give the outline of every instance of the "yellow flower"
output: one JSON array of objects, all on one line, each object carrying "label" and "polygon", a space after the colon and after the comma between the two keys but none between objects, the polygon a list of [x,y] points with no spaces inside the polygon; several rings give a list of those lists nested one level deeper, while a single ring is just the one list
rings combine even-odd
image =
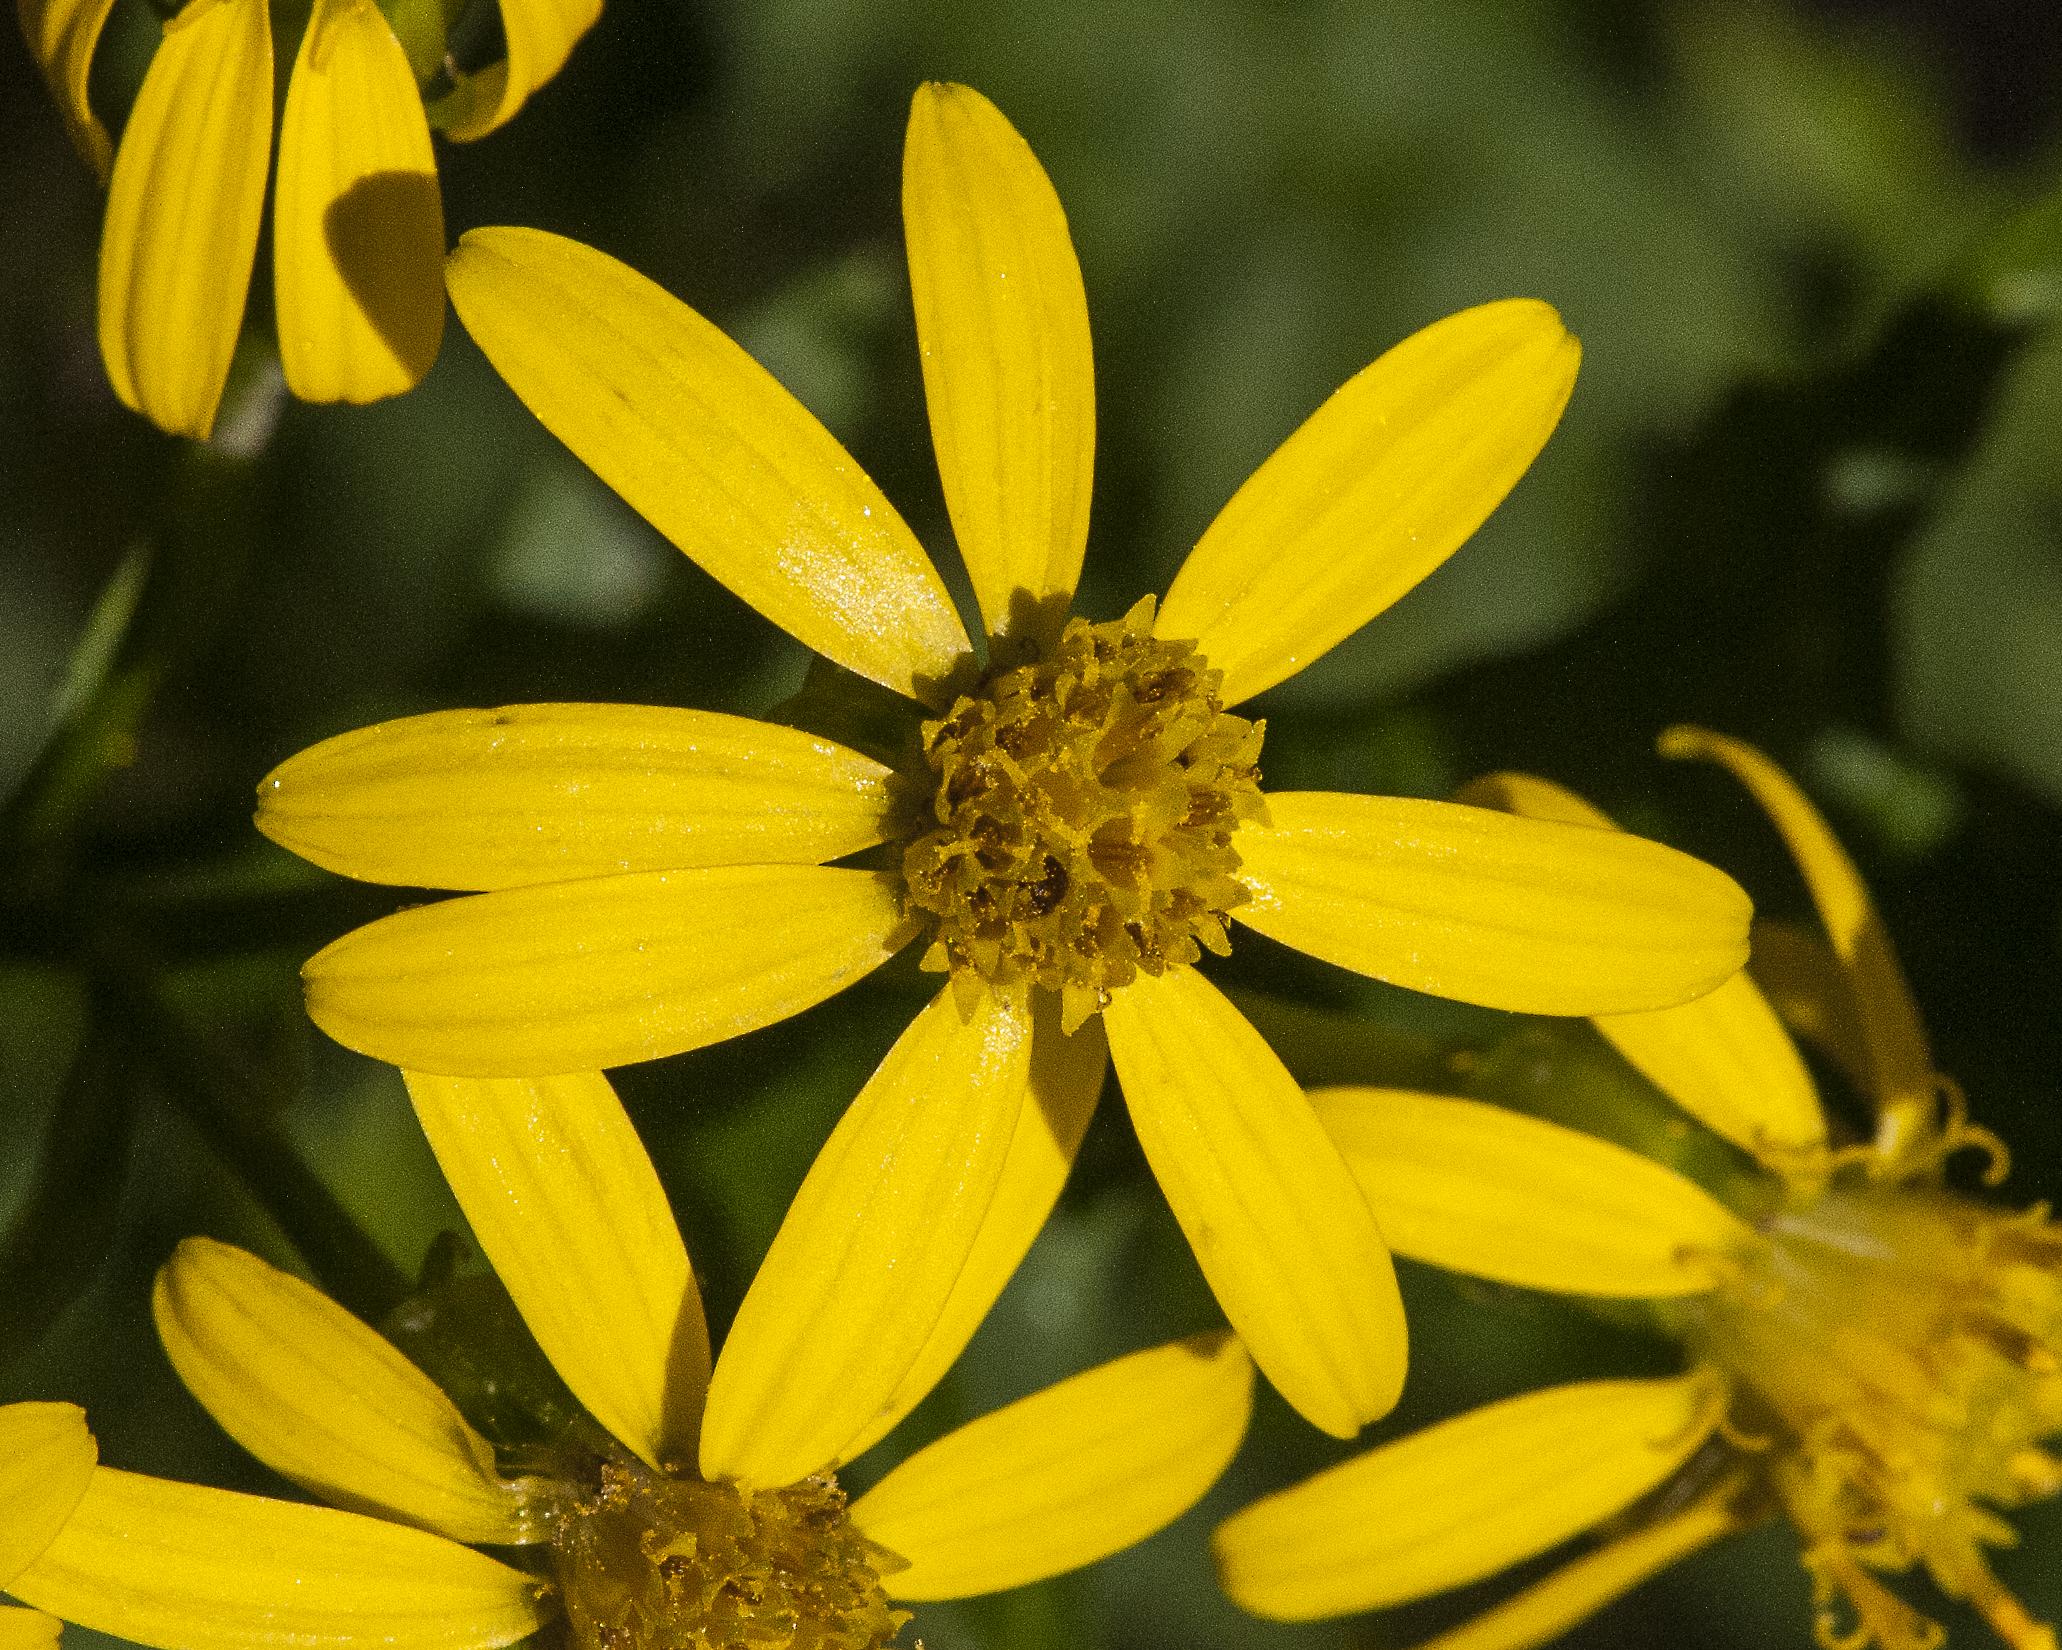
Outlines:
[{"label": "yellow flower", "polygon": [[[312,1287],[227,1244],[189,1238],[160,1272],[153,1302],[161,1337],[179,1375],[228,1432],[263,1461],[331,1506],[290,1503],[99,1468],[63,1531],[11,1584],[18,1597],[61,1618],[148,1644],[203,1650],[266,1645],[404,1650],[485,1650],[523,1637],[563,1614],[580,1650],[788,1643],[854,1650],[885,1643],[907,1617],[888,1600],[946,1598],[1020,1585],[1115,1552],[1168,1523],[1208,1489],[1238,1446],[1250,1408],[1251,1364],[1223,1332],[1140,1352],[1066,1381],[961,1429],[913,1456],[848,1508],[829,1473],[854,1453],[849,1439],[795,1467],[794,1437],[813,1428],[812,1395],[842,1352],[827,1345],[823,1364],[776,1370],[734,1330],[713,1380],[699,1294],[661,1185],[605,1078],[591,1074],[534,1081],[409,1077],[410,1095],[473,1230],[543,1350],[591,1418],[517,1460],[523,1476],[503,1477],[494,1450],[415,1364]],[[733,1376],[740,1359],[781,1388],[770,1405]],[[532,1549],[521,1569],[466,1544]],[[767,1430],[741,1434],[725,1410],[744,1404]]]},{"label": "yellow flower", "polygon": [[[26,1402],[0,1406],[0,1519],[0,1593],[12,1588],[17,1577],[50,1546],[88,1489],[98,1452],[82,1411],[71,1404]],[[36,1610],[0,1605],[0,1650],[52,1650],[59,1638],[59,1619]]]},{"label": "yellow flower", "polygon": [[[1311,1096],[1403,1254],[1517,1285],[1652,1302],[1655,1316],[1694,1353],[1691,1372],[1670,1380],[1586,1383],[1515,1397],[1382,1447],[1245,1509],[1220,1527],[1214,1542],[1225,1589],[1256,1614],[1297,1620],[1394,1604],[1489,1575],[1616,1516],[1698,1459],[1656,1500],[1609,1525],[1605,1542],[1488,1613],[1432,1641],[1442,1650],[1511,1650],[1544,1642],[1658,1570],[1722,1536],[1783,1513],[1797,1529],[1817,1594],[1816,1638],[1828,1650],[1931,1650],[1943,1635],[1870,1573],[1923,1565],[1945,1594],[1968,1600],[2014,1650],[2054,1650],[2055,1638],[1997,1582],[1980,1549],[2016,1539],[1993,1511],[2062,1490],[2062,1464],[2039,1445],[2062,1430],[2062,1232],[2040,1208],[2013,1215],[1943,1189],[1942,1161],[1959,1148],[1983,1149],[2002,1179],[2003,1147],[1964,1119],[1959,1094],[1932,1070],[1918,1017],[1864,885],[1821,818],[1788,777],[1751,746],[1681,727],[1664,736],[1665,753],[1716,759],[1741,779],[1775,820],[1805,875],[1832,945],[1791,930],[1755,962],[1780,1002],[1845,1069],[1877,1114],[1872,1142],[1830,1151],[1812,1080],[1760,991],[1744,975],[1694,1004],[1598,1026],[1682,1108],[1762,1162],[1751,1225],[1663,1166],[1592,1136],[1468,1101],[1377,1089],[1322,1089]],[[1611,827],[1589,804],[1542,779],[1499,774],[1471,794],[1527,814]]]},{"label": "yellow flower", "polygon": [[[1578,348],[1544,304],[1511,301],[1463,313],[1411,337],[1347,384],[1237,493],[1166,596],[1101,626],[1066,617],[1085,545],[1094,413],[1085,296],[1058,198],[1025,142],[984,98],[936,84],[916,95],[905,158],[905,222],[934,439],[957,536],[992,642],[983,672],[940,580],[902,519],[829,434],[724,334],[623,265],[568,240],[514,228],[469,233],[447,270],[457,310],[496,366],[553,430],[705,568],[873,693],[885,762],[796,728],[671,709],[559,704],[416,716],[331,740],[286,762],[260,786],[259,828],[320,865],[371,881],[490,891],[401,913],[341,938],[306,966],[309,1014],[339,1042],[413,1069],[489,1076],[591,1069],[687,1051],[793,1015],[851,984],[915,937],[950,982],[893,1048],[801,1191],[823,1213],[802,1230],[855,1234],[838,1254],[775,1251],[761,1277],[776,1303],[842,1278],[845,1308],[918,1328],[940,1313],[992,1196],[1017,1212],[975,1271],[1013,1266],[1053,1200],[1102,1080],[1106,1038],[1142,1145],[1227,1315],[1264,1373],[1315,1424],[1343,1436],[1392,1406],[1404,1372],[1404,1327],[1386,1249],[1364,1201],[1278,1058],[1191,962],[1228,946],[1227,918],[1344,967],[1443,995],[1554,1014],[1657,1007],[1711,989],[1744,959],[1745,896],[1711,868],[1648,841],[1423,800],[1258,790],[1260,728],[1226,709],[1293,673],[1402,594],[1471,534],[1543,445],[1573,384]],[[880,846],[870,868],[826,863]],[[1019,1163],[1014,1135],[1043,1142]]]},{"label": "yellow flower", "polygon": [[[444,0],[398,4],[408,46],[374,0],[315,0],[293,69],[281,129],[273,230],[276,310],[282,365],[289,388],[303,400],[367,402],[409,390],[436,360],[443,326],[443,221],[429,123],[460,140],[486,135],[557,71],[600,10],[600,0],[500,0],[508,56],[476,76],[459,75],[443,62],[444,30],[458,8]],[[120,399],[171,433],[207,438],[230,370],[257,244],[273,131],[273,45],[267,0],[190,0],[168,21],[116,151],[86,98],[90,61],[113,0],[20,0],[21,23],[75,143],[110,189],[99,267],[99,337],[105,367]],[[425,110],[422,86],[448,86]]]}]

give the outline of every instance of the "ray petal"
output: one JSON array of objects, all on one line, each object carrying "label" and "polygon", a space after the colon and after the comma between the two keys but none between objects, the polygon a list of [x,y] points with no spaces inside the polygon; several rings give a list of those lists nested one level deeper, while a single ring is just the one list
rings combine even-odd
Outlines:
[{"label": "ray petal", "polygon": [[1104,1012],[1113,1058],[1142,1148],[1222,1307],[1263,1373],[1305,1418],[1335,1436],[1347,1437],[1394,1405],[1406,1370],[1406,1330],[1389,1254],[1358,1186],[1280,1060],[1234,1006],[1191,967],[1141,977],[1116,992]]},{"label": "ray petal", "polygon": [[503,890],[407,910],[349,933],[312,958],[304,970],[309,1013],[319,1026],[347,1046],[413,1070],[472,1076],[546,1075],[620,1065],[699,1047],[787,1018],[849,986],[892,955],[902,922],[900,897],[889,879],[862,871],[810,866],[748,866],[634,874]]},{"label": "ray petal", "polygon": [[1526,1013],[1593,1014],[1667,1007],[1710,991],[1745,962],[1750,903],[1730,877],[1687,855],[1637,836],[1418,799],[1306,792],[1268,794],[1271,825],[1246,824],[1233,840],[1241,858],[1239,878],[1253,896],[1232,915],[1263,934],[1340,966],[1432,994]]},{"label": "ray petal", "polygon": [[92,56],[114,0],[18,0],[18,13],[24,36],[58,106],[71,141],[94,168],[103,186],[107,183],[114,151],[106,129],[89,104],[88,81]]},{"label": "ray petal", "polygon": [[0,1650],[57,1650],[61,1638],[62,1622],[56,1617],[37,1610],[0,1604]]},{"label": "ray petal", "polygon": [[1232,705],[1294,674],[1385,609],[1461,546],[1515,484],[1552,433],[1574,384],[1581,350],[1550,306],[1531,300],[1507,300],[1460,312],[1414,334],[1346,383],[1239,489],[1188,556],[1161,609],[1155,633],[1170,639],[1194,638],[1211,665],[1224,671],[1223,700]]},{"label": "ray petal", "polygon": [[266,1464],[335,1506],[407,1522],[462,1542],[515,1543],[542,1538],[529,1527],[522,1489],[497,1475],[493,1450],[434,1383],[377,1333],[314,1288],[238,1248],[199,1236],[184,1240],[158,1274],[152,1305],[161,1340],[183,1383],[233,1438]]},{"label": "ray petal", "polygon": [[1073,1569],[1133,1545],[1167,1525],[1201,1498],[1228,1465],[1243,1437],[1251,1409],[1252,1365],[1236,1337],[1219,1330],[1130,1355],[1086,1372],[960,1428],[902,1463],[850,1509],[861,1532],[912,1562],[883,1583],[892,1598],[918,1600],[954,1598],[1016,1587]]},{"label": "ray petal", "polygon": [[508,55],[476,75],[456,75],[457,87],[431,111],[446,136],[468,142],[491,133],[515,115],[529,95],[556,75],[578,41],[599,16],[603,0],[500,0],[501,21]]},{"label": "ray petal", "polygon": [[477,1240],[541,1347],[575,1396],[623,1444],[655,1467],[691,1463],[711,1358],[700,1295],[666,1195],[627,1115],[606,1079],[596,1072],[538,1079],[447,1079],[404,1072],[418,1117]]},{"label": "ray petal", "polygon": [[888,809],[887,768],[825,739],[760,721],[682,709],[605,704],[546,704],[438,712],[379,724],[324,741],[290,758],[260,783],[256,824],[270,838],[316,864],[363,880],[429,888],[491,889],[636,871],[729,865],[822,864],[880,841]]},{"label": "ray petal", "polygon": [[913,535],[874,484],[815,418],[729,337],[658,286],[605,254],[539,230],[494,227],[468,232],[447,262],[447,285],[459,315],[490,361],[542,422],[668,538],[739,597],[820,654],[900,693],[935,704],[943,681],[970,646],[946,591]]},{"label": "ray petal", "polygon": [[6,1507],[6,1517],[0,1520],[0,1591],[8,1588],[14,1578],[47,1548],[86,1492],[97,1460],[97,1447],[82,1409],[69,1403],[23,1402],[0,1406],[0,1506]]},{"label": "ray petal", "polygon": [[1722,1381],[1707,1371],[1664,1380],[1594,1382],[1552,1388],[1487,1406],[1368,1452],[1243,1509],[1219,1527],[1212,1543],[1224,1589],[1245,1609],[1272,1620],[1305,1620],[1351,1613],[1412,1599],[1475,1580],[1556,1545],[1633,1501],[1683,1463],[1715,1426],[1722,1411]]}]

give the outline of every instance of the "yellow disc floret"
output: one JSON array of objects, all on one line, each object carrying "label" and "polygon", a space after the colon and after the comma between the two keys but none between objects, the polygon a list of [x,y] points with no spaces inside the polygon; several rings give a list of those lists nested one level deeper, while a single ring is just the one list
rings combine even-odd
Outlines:
[{"label": "yellow disc floret", "polygon": [[911,910],[933,929],[924,967],[949,972],[968,1002],[984,987],[1014,994],[1033,984],[1061,992],[1069,1031],[1139,973],[1154,976],[1197,959],[1202,949],[1228,953],[1224,915],[1245,899],[1232,837],[1242,823],[1266,819],[1256,770],[1264,725],[1224,713],[1219,696],[1221,678],[1188,642],[1155,639],[1150,596],[1117,621],[1098,625],[1072,619],[1049,655],[1018,664],[998,663],[940,719],[922,725],[924,753],[935,786],[901,859]]}]

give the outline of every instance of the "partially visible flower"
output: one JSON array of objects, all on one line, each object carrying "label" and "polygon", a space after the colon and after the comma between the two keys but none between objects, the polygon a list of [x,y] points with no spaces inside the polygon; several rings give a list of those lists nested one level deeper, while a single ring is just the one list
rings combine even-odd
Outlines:
[{"label": "partially visible flower", "polygon": [[[476,76],[455,71],[445,55],[445,34],[460,9],[456,0],[395,4],[392,21],[373,0],[314,0],[287,91],[274,206],[275,296],[282,368],[291,391],[304,400],[367,402],[411,389],[435,360],[442,336],[444,228],[429,125],[458,140],[483,136],[507,120],[558,68],[600,11],[600,0],[500,0],[508,56]],[[19,0],[20,22],[76,145],[110,188],[99,267],[99,339],[106,370],[120,399],[172,433],[208,437],[228,375],[256,250],[273,133],[273,44],[267,0],[189,0],[168,21],[116,150],[87,100],[89,65],[113,0]]]},{"label": "partially visible flower", "polygon": [[[87,1490],[97,1457],[96,1442],[87,1428],[83,1410],[66,1403],[24,1402],[0,1407],[0,1593],[11,1589],[17,1577],[51,1545]],[[0,1605],[0,1650],[53,1650],[62,1624],[56,1617],[31,1609]]]},{"label": "partially visible flower", "polygon": [[[1782,1514],[1796,1527],[1816,1590],[1816,1638],[1828,1650],[1931,1650],[1943,1634],[1873,1574],[1922,1565],[1945,1594],[1969,1601],[2014,1650],[2054,1650],[2055,1638],[1994,1577],[1981,1548],[2016,1540],[1994,1511],[2062,1490],[2062,1463],[2040,1445],[2062,1431],[2062,1232],[2040,1207],[2015,1215],[1944,1189],[1942,1162],[1960,1148],[1983,1150],[2002,1179],[2003,1146],[1964,1119],[1961,1097],[1931,1066],[1915,1010],[1863,884],[1823,821],[1791,780],[1751,746],[1678,727],[1663,751],[1718,760],[1744,781],[1780,827],[1810,886],[1831,947],[1792,932],[1769,959],[1772,988],[1874,1103],[1874,1140],[1832,1151],[1809,1075],[1759,990],[1744,977],[1689,1006],[1598,1023],[1683,1109],[1762,1160],[1750,1225],[1673,1171],[1602,1139],[1470,1101],[1376,1089],[1322,1089],[1311,1096],[1401,1253],[1510,1284],[1651,1302],[1655,1317],[1693,1353],[1691,1372],[1671,1380],[1580,1383],[1507,1400],[1387,1445],[1249,1507],[1219,1527],[1214,1543],[1226,1591],[1256,1614],[1296,1620],[1395,1604],[1486,1576],[1609,1520],[1603,1543],[1500,1606],[1432,1642],[1441,1650],[1514,1650],[1544,1642],[1650,1575],[1721,1536]],[[1535,816],[1611,826],[1584,801],[1542,779],[1499,774],[1471,794]]]},{"label": "partially visible flower", "polygon": [[[1038,1122],[1024,1096],[1047,1069],[1092,1107],[1109,1048],[1142,1146],[1228,1318],[1270,1380],[1315,1424],[1344,1437],[1394,1404],[1405,1366],[1403,1316],[1377,1223],[1278,1057],[1193,964],[1229,950],[1233,922],[1358,972],[1466,1000],[1554,1014],[1655,1007],[1713,988],[1743,961],[1747,901],[1726,877],[1657,843],[1423,800],[1260,790],[1261,726],[1229,708],[1298,671],[1403,594],[1472,534],[1545,443],[1574,384],[1579,348],[1545,304],[1513,300],[1460,313],[1407,339],[1343,387],[1236,493],[1167,592],[1103,624],[1068,616],[1086,540],[1094,413],[1086,298],[1058,197],[1025,141],[979,93],[935,84],[916,94],[904,157],[904,212],[932,432],[954,527],[991,641],[985,670],[916,537],[831,435],[723,333],[624,265],[566,239],[512,228],[469,233],[448,266],[455,306],[492,362],[557,434],[719,580],[863,683],[874,754],[795,728],[666,708],[558,704],[418,716],[334,738],[286,762],[260,786],[259,828],[320,865],[371,881],[488,891],[404,912],[342,937],[306,965],[309,1014],[343,1044],[414,1069],[501,1076],[604,1067],[691,1050],[800,1013],[913,943],[948,982],[881,1064],[804,1186],[812,1233],[865,1233],[866,1254],[774,1251],[759,1283],[774,1304],[841,1282],[837,1309],[905,1324],[904,1368],[947,1299],[991,1196],[1013,1205],[1028,1244],[1079,1140]],[[846,1401],[868,1414],[888,1391],[854,1378]],[[1043,1130],[1049,1145],[1006,1168],[1018,1133]]]},{"label": "partially visible flower", "polygon": [[[152,1645],[207,1650],[286,1644],[337,1650],[490,1650],[563,1617],[579,1650],[679,1650],[778,1644],[822,1650],[875,1650],[909,1618],[889,1601],[947,1598],[1021,1585],[1118,1551],[1165,1525],[1203,1495],[1238,1447],[1250,1409],[1251,1363],[1224,1332],[1147,1350],[1099,1367],[970,1424],[911,1457],[849,1508],[831,1475],[866,1439],[846,1439],[798,1475],[784,1465],[841,1350],[829,1345],[824,1365],[770,1363],[734,1330],[717,1369],[742,1361],[771,1396],[710,1377],[710,1354],[696,1282],[657,1177],[605,1078],[592,1074],[535,1081],[408,1077],[413,1102],[475,1235],[556,1371],[592,1418],[504,1463],[446,1395],[389,1343],[310,1286],[227,1244],[189,1238],[160,1272],[153,1302],[161,1338],[182,1379],[231,1435],[277,1471],[332,1504],[321,1508],[98,1469],[67,1526],[13,1583],[18,1596],[65,1619]],[[741,1401],[772,1430],[742,1437],[719,1411]],[[467,1544],[531,1550],[518,1569]]]}]

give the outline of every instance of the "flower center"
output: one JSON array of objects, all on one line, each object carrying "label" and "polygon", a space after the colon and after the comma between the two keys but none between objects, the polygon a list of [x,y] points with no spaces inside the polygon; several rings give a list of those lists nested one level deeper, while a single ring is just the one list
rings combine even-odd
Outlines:
[{"label": "flower center", "polygon": [[1247,898],[1232,840],[1241,823],[1266,820],[1256,766],[1265,725],[1224,713],[1218,693],[1222,678],[1186,642],[1154,639],[1151,596],[1117,621],[1098,625],[1072,619],[1049,656],[1011,667],[992,664],[977,687],[921,731],[935,790],[904,850],[902,867],[911,913],[929,923],[933,937],[922,966],[950,973],[966,1007],[984,987],[1015,994],[1032,983],[1062,993],[1064,1027],[1070,1032],[1140,972],[1153,976],[1196,960],[1202,948],[1228,955],[1224,914]]},{"label": "flower center", "polygon": [[[1945,1592],[1969,1599],[2013,1646],[2053,1643],[1991,1574],[1979,1548],[2013,1541],[2012,1530],[1979,1502],[2008,1507],[2062,1490],[2062,1465],[2038,1444],[2062,1429],[2062,1232],[2038,1209],[2014,1216],[1932,1188],[1869,1184],[1829,1190],[1807,1206],[1770,1217],[1767,1271],[1681,1307],[1689,1340],[1738,1379],[1742,1392],[1734,1417],[1744,1431],[1769,1433],[1769,1479],[1802,1535],[1820,1596],[1820,1642],[1907,1649],[1937,1642],[1938,1630],[1865,1573],[1924,1563]],[[1833,1608],[1844,1597],[1851,1620]]]},{"label": "flower center", "polygon": [[876,1650],[893,1639],[910,1614],[889,1607],[880,1576],[906,1567],[905,1562],[865,1538],[845,1519],[845,1498],[827,1474],[781,1489],[744,1491],[729,1483],[661,1477],[635,1461],[604,1463],[598,1490],[564,1518],[554,1539],[554,1562],[575,1646],[587,1650]]}]

